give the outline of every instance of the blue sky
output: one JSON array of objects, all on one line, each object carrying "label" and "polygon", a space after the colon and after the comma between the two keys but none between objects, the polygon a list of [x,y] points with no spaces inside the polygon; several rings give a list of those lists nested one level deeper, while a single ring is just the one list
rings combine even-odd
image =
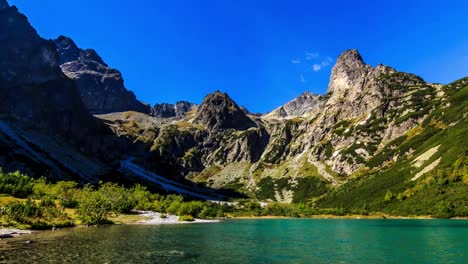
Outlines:
[{"label": "blue sky", "polygon": [[304,91],[326,93],[331,68],[338,55],[346,49],[357,48],[366,62],[373,65],[382,63],[403,71],[414,73],[431,82],[447,83],[468,75],[468,1],[395,0],[391,1],[311,1],[287,0],[283,1],[225,0],[170,0],[134,0],[130,1],[108,0],[83,0],[75,1],[53,0],[9,0],[10,4],[18,6],[43,38],[55,38],[60,35],[71,36],[81,48],[95,48],[107,63],[122,72],[127,88],[135,92],[139,99],[151,104],[184,100],[200,103],[205,95],[216,90],[226,91],[237,102],[254,112],[267,112],[292,99]]}]

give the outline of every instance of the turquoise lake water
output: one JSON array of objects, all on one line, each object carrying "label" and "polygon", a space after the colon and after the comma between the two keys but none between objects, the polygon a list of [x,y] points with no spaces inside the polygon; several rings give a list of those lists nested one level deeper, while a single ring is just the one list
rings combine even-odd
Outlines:
[{"label": "turquoise lake water", "polygon": [[[468,220],[385,220],[311,219],[263,219],[261,220],[227,220],[219,223],[155,226],[108,226],[93,228],[75,228],[51,232],[44,232],[13,239],[0,241],[0,263],[183,263],[350,263],[468,263]],[[24,240],[32,240],[32,244],[26,244]]]}]

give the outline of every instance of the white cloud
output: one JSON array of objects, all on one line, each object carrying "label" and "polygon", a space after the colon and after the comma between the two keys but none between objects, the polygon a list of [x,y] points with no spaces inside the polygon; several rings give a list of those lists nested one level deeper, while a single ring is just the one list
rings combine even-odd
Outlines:
[{"label": "white cloud", "polygon": [[301,60],[299,59],[292,59],[291,62],[293,64],[300,64],[301,62]]},{"label": "white cloud", "polygon": [[319,57],[319,53],[315,52],[306,52],[306,60],[310,60],[315,59]]},{"label": "white cloud", "polygon": [[321,70],[322,69],[322,65],[320,64],[314,64],[313,67],[313,71],[315,71],[316,72]]},{"label": "white cloud", "polygon": [[313,70],[313,71],[317,72],[324,68],[325,67],[329,66],[333,60],[329,57],[328,57],[319,64],[314,64],[312,68]]},{"label": "white cloud", "polygon": [[302,75],[301,73],[300,78],[301,83],[306,83],[306,80],[303,74]]}]

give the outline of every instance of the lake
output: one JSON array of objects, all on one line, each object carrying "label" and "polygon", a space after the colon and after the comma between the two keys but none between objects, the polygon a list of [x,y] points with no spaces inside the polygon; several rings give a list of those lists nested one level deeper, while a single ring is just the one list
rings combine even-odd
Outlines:
[{"label": "lake", "polygon": [[[73,228],[50,232],[42,232],[17,238],[0,241],[0,263],[185,263],[358,263],[468,263],[468,220],[403,220],[317,219],[270,219],[248,220],[226,220],[219,223],[168,225],[161,226],[121,225],[86,228]],[[25,240],[32,240],[32,244],[26,244]]]}]

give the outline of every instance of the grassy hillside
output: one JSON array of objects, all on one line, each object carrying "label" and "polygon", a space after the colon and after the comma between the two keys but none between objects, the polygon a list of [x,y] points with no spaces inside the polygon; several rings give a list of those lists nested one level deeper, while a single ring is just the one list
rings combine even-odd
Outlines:
[{"label": "grassy hillside", "polygon": [[438,98],[430,101],[436,108],[419,126],[391,142],[379,153],[367,162],[365,169],[353,175],[352,179],[335,191],[324,197],[319,203],[320,207],[336,207],[348,210],[377,211],[400,215],[432,215],[444,217],[468,215],[468,111],[468,77],[441,88],[443,92]]}]

